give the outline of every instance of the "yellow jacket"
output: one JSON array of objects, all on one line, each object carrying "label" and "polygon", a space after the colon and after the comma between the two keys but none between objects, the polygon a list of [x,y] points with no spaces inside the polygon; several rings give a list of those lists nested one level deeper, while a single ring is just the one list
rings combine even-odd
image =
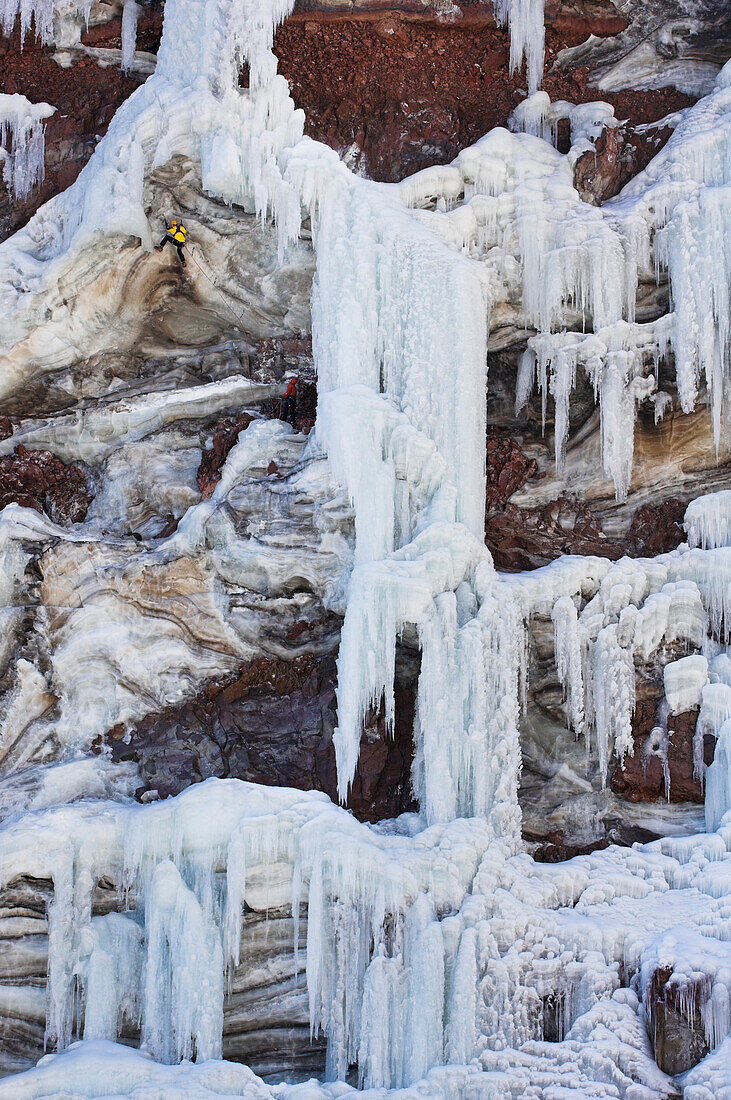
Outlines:
[{"label": "yellow jacket", "polygon": [[180,223],[173,221],[168,229],[169,236],[179,244],[183,244],[186,242],[187,234],[187,229]]}]

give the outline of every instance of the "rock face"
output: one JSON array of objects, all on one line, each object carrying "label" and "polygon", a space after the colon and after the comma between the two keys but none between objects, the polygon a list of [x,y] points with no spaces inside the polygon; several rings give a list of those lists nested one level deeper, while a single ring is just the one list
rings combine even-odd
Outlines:
[{"label": "rock face", "polygon": [[[108,742],[114,760],[136,763],[142,782],[137,797],[169,797],[208,777],[237,778],[271,785],[325,791],[335,803],[338,799],[332,732],[336,723],[334,655],[318,658],[308,655],[289,660],[257,659],[226,679],[208,682],[200,695],[180,708],[148,715],[129,732],[114,728],[98,747]],[[375,821],[411,810],[415,805],[411,791],[410,770],[413,757],[412,733],[414,684],[407,679],[407,667],[402,658],[400,680],[397,684],[397,722],[393,737],[387,736],[383,719],[374,715],[364,731],[359,768],[347,804],[361,820]],[[292,627],[289,634],[303,642],[309,626],[305,621]]]},{"label": "rock face", "polygon": [[[616,767],[611,777],[611,788],[618,795],[633,802],[652,802],[664,798],[673,803],[704,803],[704,794],[700,779],[694,772],[692,743],[698,717],[697,709],[669,717],[667,721],[667,744],[652,732],[658,729],[657,705],[662,697],[657,685],[641,685],[638,690],[638,701],[633,721],[634,753]],[[714,757],[715,738],[707,737],[704,746],[704,763],[710,766]]]},{"label": "rock face", "polygon": [[671,980],[674,974],[673,967],[657,968],[653,974],[647,999],[650,1008],[649,1021],[649,1030],[658,1066],[666,1073],[672,1076],[683,1073],[700,1062],[707,1055],[709,1050],[703,1025],[701,1011],[709,996],[708,982],[700,975],[697,980],[682,984]]},{"label": "rock face", "polygon": [[91,497],[84,472],[75,464],[66,465],[55,455],[48,451],[29,451],[20,443],[11,454],[0,459],[0,509],[13,502],[40,511],[44,511],[53,522],[66,525],[83,521],[86,516]]},{"label": "rock face", "polygon": [[[448,7],[409,0],[343,5],[326,0],[299,0],[293,15],[277,35],[276,52],[297,104],[306,110],[309,134],[349,153],[352,161],[376,179],[398,180],[420,168],[447,161],[494,126],[504,126],[523,96],[524,76],[509,74],[509,33],[495,25],[491,0]],[[561,2],[546,4],[546,53],[544,86],[552,98],[580,103],[602,98],[615,106],[617,116],[634,124],[656,121],[692,102],[704,90],[728,53],[729,32],[723,0],[704,0],[690,22],[677,0],[660,0],[647,4],[632,0],[615,5],[608,0],[575,3]],[[41,47],[29,35],[21,49],[19,30],[0,42],[0,91],[49,102],[58,109],[46,126],[46,179],[41,190],[20,206],[13,206],[0,182],[0,240],[23,224],[39,205],[75,180],[119,106],[153,68],[165,9],[161,0],[140,4],[136,63],[128,75],[119,71],[122,3],[118,0],[93,3],[89,28],[80,22],[66,31],[64,48]],[[594,201],[610,197],[658,149],[662,131],[640,134],[631,126],[603,139],[596,164],[589,155],[578,170],[580,190]]]},{"label": "rock face", "polygon": [[[354,162],[375,179],[397,180],[431,164],[444,163],[495,126],[504,126],[523,96],[524,75],[509,75],[509,36],[493,22],[491,3],[465,4],[453,20],[446,20],[434,6],[400,4],[355,6],[346,14],[325,0],[296,13],[277,34],[276,47],[282,71],[290,81],[295,102],[306,109],[310,134],[344,151],[350,149]],[[610,3],[547,5],[545,87],[551,98],[580,102],[601,98],[615,104],[617,116],[645,124],[690,103],[690,97],[669,87],[640,96],[623,90],[597,94],[588,64],[564,65],[564,53],[578,47],[591,35],[601,38],[618,34],[628,26],[628,17]],[[345,68],[348,74],[346,87],[342,75]]]},{"label": "rock face", "polygon": [[612,506],[605,501],[587,504],[581,494],[568,488],[558,496],[537,507],[518,506],[509,499],[522,491],[526,501],[546,477],[546,470],[539,470],[538,459],[528,457],[521,443],[536,454],[542,445],[538,438],[528,442],[524,435],[521,442],[510,438],[489,438],[487,444],[487,487],[486,542],[499,569],[511,571],[535,568],[554,560],[563,553],[591,554],[616,560],[624,555],[635,557],[665,553],[677,548],[686,536],[682,525],[687,501],[671,499],[638,507],[620,535],[607,512]]},{"label": "rock face", "polygon": [[244,412],[235,417],[230,417],[220,423],[213,434],[211,445],[203,450],[201,461],[196,478],[203,499],[210,497],[221,478],[221,470],[230,452],[239,440],[240,435],[249,425],[252,421],[251,415]]},{"label": "rock face", "polygon": [[595,151],[587,151],[578,158],[574,172],[574,184],[582,199],[597,205],[618,194],[626,183],[646,167],[649,162],[669,139],[672,131],[667,127],[659,126],[641,130],[627,125],[603,128],[595,144]]}]

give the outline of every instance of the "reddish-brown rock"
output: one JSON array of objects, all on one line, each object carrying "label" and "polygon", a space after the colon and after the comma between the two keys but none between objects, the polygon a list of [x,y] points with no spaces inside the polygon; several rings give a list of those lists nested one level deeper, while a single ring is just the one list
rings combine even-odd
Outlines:
[{"label": "reddish-brown rock", "polygon": [[544,841],[536,847],[532,854],[535,861],[550,863],[563,862],[576,856],[588,854],[598,850],[606,849],[611,843],[616,842],[605,837],[601,839],[582,846],[572,845],[565,842],[563,830],[558,829],[549,833]]},{"label": "reddish-brown rock", "polygon": [[523,486],[529,478],[535,475],[537,467],[535,460],[528,458],[523,452],[519,444],[513,439],[494,436],[488,438],[486,449],[486,502],[488,510],[496,506],[505,504],[511,495]]},{"label": "reddish-brown rock", "polygon": [[[336,14],[319,11],[296,12],[277,33],[275,48],[296,104],[306,110],[308,134],[343,151],[355,145],[362,155],[362,166],[376,180],[398,180],[426,166],[447,161],[495,126],[503,126],[524,95],[525,72],[509,73],[509,32],[495,26],[491,4],[462,5],[462,18],[451,22],[440,21],[434,10],[402,10],[409,5],[398,3],[387,9]],[[597,99],[597,91],[588,84],[590,72],[584,65],[567,72],[553,68],[559,50],[583,43],[589,35],[617,34],[627,22],[610,3],[559,4],[547,9],[544,88],[553,99],[585,102]],[[694,101],[671,88],[652,92],[602,93],[601,98],[614,104],[618,118],[650,123]]]},{"label": "reddish-brown rock", "polygon": [[[623,764],[618,764],[610,779],[610,786],[614,792],[631,802],[654,801],[667,798],[662,757],[647,748],[649,731],[656,725],[656,708],[651,701],[638,703],[633,721],[634,755],[626,757]],[[693,756],[692,741],[697,718],[697,709],[668,719],[668,765],[670,781],[669,798],[671,802],[690,802],[702,804],[704,799],[699,780],[693,776]]]},{"label": "reddish-brown rock", "polygon": [[627,538],[627,551],[630,556],[652,556],[676,549],[686,538],[683,522],[688,502],[675,499],[671,499],[656,505],[646,505],[639,508],[634,514]]},{"label": "reddish-brown rock", "polygon": [[[704,795],[700,781],[694,774],[693,753],[693,740],[699,710],[693,709],[667,719],[667,766],[670,792],[666,792],[666,779],[660,739],[652,736],[652,731],[661,726],[658,709],[664,697],[661,681],[638,676],[637,684],[637,702],[632,724],[633,728],[634,753],[616,766],[610,778],[611,790],[631,802],[643,802],[669,799],[673,803],[689,802],[703,805]],[[715,738],[707,736],[704,742],[704,761],[708,766],[714,760]]]},{"label": "reddish-brown rock", "polygon": [[697,975],[679,982],[674,980],[674,971],[672,967],[663,967],[656,969],[644,998],[645,1009],[648,1020],[648,1028],[657,1064],[661,1070],[671,1076],[682,1073],[696,1065],[709,1053],[701,1012],[710,995],[712,982],[704,975]]},{"label": "reddish-brown rock", "polygon": [[634,127],[627,125],[622,127],[605,127],[596,142],[594,151],[587,151],[577,160],[574,170],[574,185],[582,198],[598,205],[617,194],[626,183],[646,167],[649,162],[668,140],[672,132],[668,127],[639,132]]},{"label": "reddish-brown rock", "polygon": [[201,460],[197,474],[197,484],[204,499],[210,497],[221,478],[221,471],[230,452],[238,441],[240,435],[249,425],[254,417],[243,411],[236,418],[230,417],[225,418],[218,424],[213,437],[211,445],[203,450]]},{"label": "reddish-brown rock", "polygon": [[[126,737],[122,727],[114,727],[107,736],[114,760],[135,760],[144,783],[139,793],[155,790],[162,797],[173,796],[188,786],[211,776],[238,778],[270,785],[322,790],[337,802],[337,781],[332,734],[335,723],[335,656],[320,658],[308,655],[289,660],[276,660],[262,657],[245,664],[238,673],[212,682],[181,707],[146,716]],[[347,804],[360,819],[374,821],[415,808],[410,785],[413,745],[414,683],[397,681],[396,696],[397,723],[393,738],[387,735],[383,718],[374,715],[367,723],[362,737],[359,766]]]},{"label": "reddish-brown rock", "polygon": [[622,544],[606,538],[599,522],[588,506],[565,495],[539,508],[520,508],[508,502],[503,508],[489,511],[486,518],[486,544],[490,550],[497,568],[504,571],[518,571],[535,568],[547,564],[563,554],[589,554],[618,559],[624,552]]},{"label": "reddish-brown rock", "polygon": [[63,525],[84,521],[91,498],[84,472],[77,465],[66,465],[58,457],[47,451],[28,451],[24,446],[18,445],[12,454],[0,458],[0,509],[13,502],[46,513],[52,521]]},{"label": "reddish-brown rock", "polygon": [[[564,495],[538,508],[521,508],[501,500],[501,489],[510,490],[510,495],[522,487],[521,474],[528,469],[526,456],[519,457],[517,443],[508,450],[503,440],[500,449],[488,442],[488,507],[486,517],[486,543],[499,570],[512,571],[535,568],[547,564],[563,554],[589,554],[617,560],[624,555],[632,557],[651,556],[673,550],[685,540],[683,520],[687,502],[673,499],[654,505],[645,505],[636,510],[626,536],[620,539],[606,537],[599,519],[588,505]],[[535,476],[532,469],[526,476]]]}]

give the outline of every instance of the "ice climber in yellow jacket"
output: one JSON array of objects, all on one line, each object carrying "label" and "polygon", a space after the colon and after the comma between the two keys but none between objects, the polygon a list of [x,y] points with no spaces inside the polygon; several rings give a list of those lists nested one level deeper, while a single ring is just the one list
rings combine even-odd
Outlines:
[{"label": "ice climber in yellow jacket", "polygon": [[169,223],[166,217],[166,231],[165,235],[157,247],[156,251],[161,251],[166,243],[170,242],[176,247],[180,261],[184,266],[186,262],[183,252],[183,246],[186,242],[187,238],[187,230],[180,220],[176,218],[171,219]]}]

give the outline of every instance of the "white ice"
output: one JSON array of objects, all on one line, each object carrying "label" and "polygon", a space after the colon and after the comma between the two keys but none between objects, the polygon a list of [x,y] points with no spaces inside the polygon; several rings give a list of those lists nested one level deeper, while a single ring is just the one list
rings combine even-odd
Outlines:
[{"label": "white ice", "polygon": [[33,190],[43,182],[45,175],[45,131],[43,123],[54,114],[56,109],[47,103],[33,103],[21,94],[0,94],[0,161],[2,165],[3,179],[13,199],[20,202],[26,200]]}]

